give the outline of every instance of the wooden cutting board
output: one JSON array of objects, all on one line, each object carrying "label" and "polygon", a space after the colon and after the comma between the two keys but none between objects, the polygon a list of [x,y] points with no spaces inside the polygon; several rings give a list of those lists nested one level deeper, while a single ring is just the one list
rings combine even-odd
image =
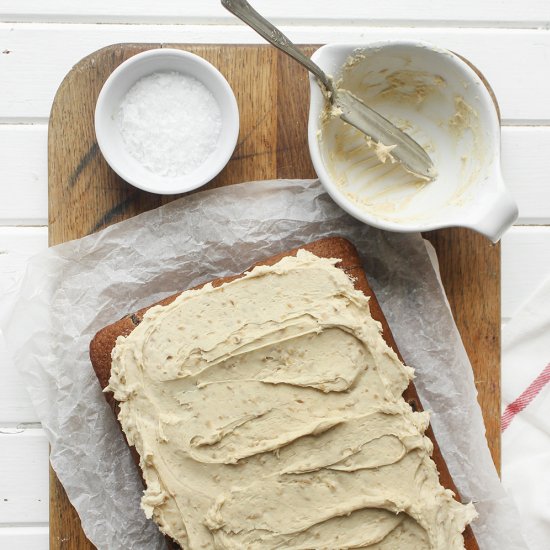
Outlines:
[{"label": "wooden cutting board", "polygon": [[[309,156],[307,141],[307,117],[309,98],[307,73],[300,66],[270,46],[244,45],[119,44],[99,50],[79,62],[65,78],[55,97],[50,117],[48,141],[49,201],[49,244],[54,245],[87,235],[109,225],[164,204],[178,197],[152,195],[129,186],[112,171],[102,157],[95,140],[93,117],[96,100],[104,81],[117,66],[132,55],[151,48],[170,47],[189,50],[207,59],[222,72],[235,92],[240,110],[240,133],[237,147],[228,166],[205,188],[213,188],[248,181],[279,178],[311,178],[315,175]],[[437,250],[443,283],[458,327],[473,366],[480,402],[485,420],[489,445],[498,469],[500,461],[500,247],[467,229],[449,229],[426,234]],[[76,550],[95,548],[82,533],[79,520],[55,474],[50,469],[50,550]],[[304,46],[303,50],[310,55],[318,46]]]}]

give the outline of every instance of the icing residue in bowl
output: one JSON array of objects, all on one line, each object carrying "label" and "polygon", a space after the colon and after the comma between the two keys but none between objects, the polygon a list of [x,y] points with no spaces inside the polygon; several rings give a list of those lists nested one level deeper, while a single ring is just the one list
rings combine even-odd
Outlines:
[{"label": "icing residue in bowl", "polygon": [[360,51],[346,61],[336,82],[337,87],[348,90],[414,138],[431,156],[438,172],[438,178],[430,183],[406,171],[391,155],[392,144],[377,144],[353,127],[341,121],[328,103],[321,117],[318,137],[324,164],[332,179],[344,196],[355,205],[378,218],[395,222],[424,221],[442,215],[444,209],[459,207],[471,199],[473,187],[483,178],[488,168],[487,141],[482,130],[477,109],[471,102],[475,95],[463,78],[439,65],[430,66],[430,59],[419,56],[412,57],[399,51],[389,52],[378,49],[369,52]]}]

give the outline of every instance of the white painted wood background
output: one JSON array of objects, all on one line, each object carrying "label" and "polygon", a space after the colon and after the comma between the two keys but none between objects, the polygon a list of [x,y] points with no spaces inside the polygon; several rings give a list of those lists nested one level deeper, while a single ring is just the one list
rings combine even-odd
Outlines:
[{"label": "white painted wood background", "polygon": [[[312,2],[289,0],[256,0],[253,4],[297,42],[312,43],[379,40],[386,38],[416,38],[434,42],[468,57],[487,76],[500,102],[504,127],[502,137],[504,177],[521,207],[519,223],[502,240],[502,322],[511,317],[520,305],[550,273],[550,179],[550,2],[546,0],[472,0],[427,2],[423,0],[319,0]],[[63,77],[78,60],[100,47],[119,42],[258,42],[258,37],[221,8],[217,0],[89,0],[83,3],[72,0],[0,0],[0,296],[20,279],[26,258],[47,247],[47,125],[51,102]],[[48,444],[16,371],[7,359],[0,338],[0,550],[42,550],[48,548]]]}]

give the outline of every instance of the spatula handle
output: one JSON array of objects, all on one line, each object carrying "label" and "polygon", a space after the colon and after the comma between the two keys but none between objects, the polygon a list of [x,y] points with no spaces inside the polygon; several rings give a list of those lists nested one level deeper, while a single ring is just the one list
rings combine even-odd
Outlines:
[{"label": "spatula handle", "polygon": [[263,17],[245,0],[221,0],[222,5],[229,11],[249,26],[274,46],[290,56],[305,67],[316,76],[327,89],[332,92],[333,88],[332,81],[322,70],[319,66],[312,62],[310,58],[305,55],[278,29]]}]

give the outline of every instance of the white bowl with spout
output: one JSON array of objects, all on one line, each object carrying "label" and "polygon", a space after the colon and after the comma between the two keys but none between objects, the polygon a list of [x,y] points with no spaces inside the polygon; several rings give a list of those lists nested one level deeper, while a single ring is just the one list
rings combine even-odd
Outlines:
[{"label": "white bowl with spout", "polygon": [[329,113],[326,100],[315,78],[310,75],[309,147],[314,167],[320,180],[333,199],[350,214],[368,224],[391,231],[414,232],[455,226],[471,228],[496,243],[517,218],[518,210],[502,179],[500,163],[500,126],[498,108],[491,90],[475,69],[456,54],[426,43],[414,41],[390,41],[363,45],[353,44],[325,45],[311,57],[325,72],[333,76],[338,86],[349,90],[419,142],[433,159],[438,175],[434,181],[426,182],[405,171],[401,165],[388,160],[382,164],[359,131]]}]

